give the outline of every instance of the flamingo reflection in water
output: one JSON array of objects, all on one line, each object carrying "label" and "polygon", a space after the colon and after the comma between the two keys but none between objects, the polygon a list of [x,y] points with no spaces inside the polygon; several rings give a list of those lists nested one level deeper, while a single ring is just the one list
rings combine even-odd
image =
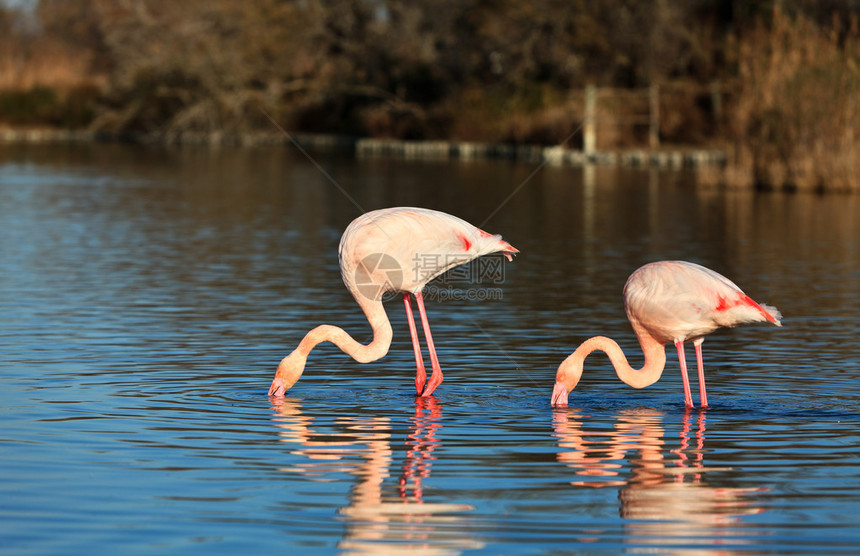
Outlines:
[{"label": "flamingo reflection in water", "polygon": [[[575,471],[577,478],[570,484],[580,487],[619,488],[620,514],[625,520],[627,542],[642,545],[688,543],[725,548],[729,544],[753,543],[750,530],[742,526],[743,516],[761,513],[762,509],[755,505],[754,493],[766,490],[762,488],[709,487],[705,479],[708,474],[733,471],[727,467],[712,467],[705,465],[706,412],[687,409],[683,415],[677,446],[673,447],[664,427],[665,413],[651,408],[619,411],[612,431],[585,426],[593,420],[576,409],[554,413],[554,428],[559,448],[557,459]],[[629,465],[629,477],[624,471]]]},{"label": "flamingo reflection in water", "polygon": [[337,417],[333,423],[337,430],[329,433],[314,428],[314,417],[303,414],[300,402],[287,398],[274,401],[275,423],[280,430],[281,441],[291,446],[291,454],[302,458],[298,462],[280,470],[300,474],[312,481],[330,481],[334,473],[346,473],[354,476],[356,481],[351,490],[349,504],[339,509],[347,524],[344,537],[337,547],[351,554],[377,554],[395,549],[413,554],[457,554],[464,550],[483,548],[485,544],[470,537],[469,527],[455,527],[451,525],[465,520],[464,513],[475,509],[466,504],[426,503],[423,499],[423,482],[430,478],[436,449],[441,445],[438,435],[442,421],[442,406],[434,397],[417,397],[405,443],[407,449],[396,486],[386,486],[395,465],[393,446],[396,434],[388,417]]}]

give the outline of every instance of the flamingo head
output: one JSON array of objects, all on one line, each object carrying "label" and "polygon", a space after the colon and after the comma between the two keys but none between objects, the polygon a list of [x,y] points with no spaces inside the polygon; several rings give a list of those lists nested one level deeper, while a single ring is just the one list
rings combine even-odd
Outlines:
[{"label": "flamingo head", "polygon": [[302,374],[307,360],[307,356],[295,351],[282,360],[279,365],[269,390],[269,395],[277,398],[284,397],[286,391],[288,390],[298,381]]},{"label": "flamingo head", "polygon": [[569,356],[559,365],[556,376],[556,380],[551,399],[552,406],[557,407],[567,407],[569,393],[573,391],[581,377],[583,369],[583,362],[584,358],[579,349]]}]

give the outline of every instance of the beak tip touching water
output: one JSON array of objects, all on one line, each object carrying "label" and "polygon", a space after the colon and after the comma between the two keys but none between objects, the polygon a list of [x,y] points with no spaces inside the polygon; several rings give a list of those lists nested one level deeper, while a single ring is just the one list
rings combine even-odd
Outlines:
[{"label": "beak tip touching water", "polygon": [[568,392],[563,383],[557,380],[554,387],[551,399],[551,403],[553,407],[567,407],[568,403]]},{"label": "beak tip touching water", "polygon": [[285,393],[286,389],[283,379],[279,377],[275,377],[269,389],[268,394],[270,397],[283,398]]}]

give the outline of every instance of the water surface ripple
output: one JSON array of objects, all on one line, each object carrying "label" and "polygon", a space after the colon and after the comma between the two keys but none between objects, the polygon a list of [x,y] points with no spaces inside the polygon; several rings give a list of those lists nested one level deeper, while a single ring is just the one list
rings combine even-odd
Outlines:
[{"label": "water surface ripple", "polygon": [[[284,149],[170,151],[116,145],[12,147],[0,151],[0,400],[0,551],[4,554],[375,554],[407,551],[418,554],[752,554],[856,554],[860,508],[860,355],[860,235],[857,197],[753,194],[701,189],[691,173],[544,167],[499,211],[483,222],[535,169],[507,162],[429,163],[319,156],[318,161],[359,208],[305,159]],[[359,365],[328,344],[314,351],[302,380],[280,402],[265,395],[276,364],[316,323],[337,323],[361,341],[370,341],[370,328],[340,281],[336,251],[341,230],[361,211],[392,205],[418,205],[452,212],[502,235],[522,252],[492,284],[454,274],[433,284],[452,296],[427,305],[446,380],[430,399],[414,398],[414,361],[400,301],[386,305],[396,334],[389,356],[373,364]],[[629,272],[648,260],[691,259],[728,274],[753,297],[781,308],[785,328],[753,326],[717,332],[704,343],[710,409],[685,410],[674,349],[660,382],[636,391],[619,382],[604,356],[592,356],[566,410],[548,406],[556,367],[579,342],[598,333],[616,338],[637,366],[642,357],[621,307],[620,290]],[[453,293],[497,287],[502,299],[475,299]]]}]

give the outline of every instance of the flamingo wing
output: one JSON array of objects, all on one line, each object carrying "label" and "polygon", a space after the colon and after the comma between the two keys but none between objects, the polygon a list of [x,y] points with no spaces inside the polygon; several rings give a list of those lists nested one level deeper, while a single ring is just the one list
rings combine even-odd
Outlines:
[{"label": "flamingo wing", "polygon": [[780,314],[775,308],[758,304],[750,298],[732,281],[716,272],[696,264],[682,261],[664,261],[645,265],[632,274],[625,287],[625,304],[629,316],[635,319],[661,341],[665,342],[700,338],[720,327],[731,327],[742,323],[766,321],[779,325]]}]

